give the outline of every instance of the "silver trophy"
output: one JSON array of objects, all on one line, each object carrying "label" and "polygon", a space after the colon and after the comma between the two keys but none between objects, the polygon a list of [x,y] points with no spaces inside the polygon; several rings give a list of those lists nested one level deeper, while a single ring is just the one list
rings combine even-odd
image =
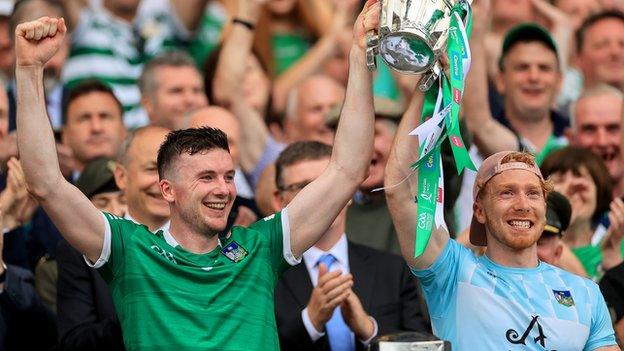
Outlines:
[{"label": "silver trophy", "polygon": [[420,89],[424,91],[428,90],[438,78],[442,69],[439,63],[439,58],[446,46],[449,31],[451,10],[458,2],[467,10],[473,0],[380,0],[381,4],[380,26],[377,34],[369,33],[367,37],[367,64],[370,70],[376,69],[376,57],[378,53],[389,66],[400,73],[411,74],[425,73],[425,76],[421,82]]}]

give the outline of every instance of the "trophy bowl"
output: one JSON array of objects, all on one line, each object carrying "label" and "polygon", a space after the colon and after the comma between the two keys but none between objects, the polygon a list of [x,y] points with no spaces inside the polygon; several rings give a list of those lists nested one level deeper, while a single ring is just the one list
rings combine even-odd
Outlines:
[{"label": "trophy bowl", "polygon": [[367,41],[367,62],[369,69],[374,70],[376,66],[375,58],[377,54],[393,69],[403,74],[417,74],[429,72],[435,75],[439,74],[436,64],[447,42],[450,23],[451,9],[459,3],[466,8],[470,6],[471,0],[381,0],[380,24],[377,34],[370,34]]}]

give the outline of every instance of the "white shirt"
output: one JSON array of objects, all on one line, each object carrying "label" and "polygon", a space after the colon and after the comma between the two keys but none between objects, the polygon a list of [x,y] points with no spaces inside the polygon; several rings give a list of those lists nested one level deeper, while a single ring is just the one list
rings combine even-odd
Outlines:
[{"label": "white shirt", "polygon": [[[348,253],[348,243],[346,235],[343,233],[341,237],[329,251],[324,251],[314,246],[303,253],[303,260],[305,264],[313,286],[316,286],[318,282],[318,262],[321,257],[326,254],[330,254],[334,256],[336,260],[332,265],[329,271],[341,270],[343,274],[350,273]],[[317,331],[311,321],[307,307],[301,312],[303,323],[312,341],[316,341],[325,335],[325,332],[321,332]],[[378,333],[378,325],[374,318],[370,317],[374,325],[374,330],[372,335],[369,339],[361,341],[366,347]],[[351,337],[354,337],[353,332]]]}]

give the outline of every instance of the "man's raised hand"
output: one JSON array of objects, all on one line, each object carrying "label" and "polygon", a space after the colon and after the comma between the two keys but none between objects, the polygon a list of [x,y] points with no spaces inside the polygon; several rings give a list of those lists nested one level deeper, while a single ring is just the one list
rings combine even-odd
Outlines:
[{"label": "man's raised hand", "polygon": [[15,31],[15,46],[16,64],[17,68],[26,67],[42,68],[45,63],[57,52],[64,39],[67,29],[63,18],[57,18],[43,17],[34,21],[26,22],[19,24]]}]

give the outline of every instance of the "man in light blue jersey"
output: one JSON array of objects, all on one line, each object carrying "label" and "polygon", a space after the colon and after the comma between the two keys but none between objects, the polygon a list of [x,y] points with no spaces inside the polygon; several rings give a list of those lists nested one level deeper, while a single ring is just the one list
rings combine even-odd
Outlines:
[{"label": "man in light blue jersey", "polygon": [[479,169],[473,191],[474,213],[470,229],[471,244],[487,247],[485,255],[477,257],[468,249],[449,238],[449,233],[443,224],[434,228],[426,250],[421,256],[414,258],[414,250],[417,206],[414,202],[417,176],[412,175],[409,182],[402,182],[410,172],[409,165],[418,158],[418,140],[407,134],[419,124],[423,99],[422,93],[415,93],[399,127],[386,170],[386,194],[390,211],[397,230],[403,255],[421,283],[428,306],[434,332],[440,338],[451,341],[454,350],[618,350],[608,312],[603,297],[595,283],[540,261],[537,255],[537,242],[544,230],[546,207],[545,198],[552,187],[542,176],[532,155],[520,152],[499,152],[487,158]]}]

